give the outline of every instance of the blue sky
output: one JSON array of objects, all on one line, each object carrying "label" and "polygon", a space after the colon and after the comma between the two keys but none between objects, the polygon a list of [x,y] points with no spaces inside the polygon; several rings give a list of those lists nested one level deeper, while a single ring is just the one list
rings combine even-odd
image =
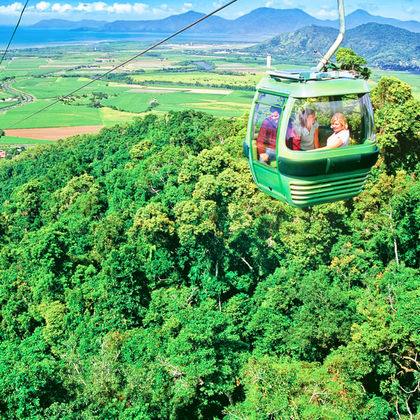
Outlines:
[{"label": "blue sky", "polygon": [[[229,1],[214,0],[205,2],[197,0],[188,0],[184,1],[174,0],[102,0],[85,2],[69,0],[30,1],[21,24],[31,24],[42,19],[58,18],[72,20],[89,19],[113,21],[119,19],[139,20],[163,18],[173,14],[178,14],[191,10],[206,13]],[[337,0],[320,0],[315,2],[308,0],[239,0],[234,4],[218,14],[225,18],[234,19],[258,7],[271,7],[280,9],[295,8],[300,8],[311,15],[321,19],[335,19],[337,15]],[[346,15],[359,8],[367,11],[371,14],[403,20],[415,20],[420,21],[420,2],[416,0],[345,0]],[[6,25],[17,19],[25,0],[0,0],[0,25]]]}]

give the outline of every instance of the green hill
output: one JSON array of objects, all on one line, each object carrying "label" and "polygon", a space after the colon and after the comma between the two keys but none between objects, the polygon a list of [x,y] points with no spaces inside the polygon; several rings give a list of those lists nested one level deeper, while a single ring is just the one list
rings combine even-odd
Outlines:
[{"label": "green hill", "polygon": [[420,412],[415,398],[407,398],[418,385],[419,319],[419,235],[420,227],[418,170],[415,143],[419,141],[415,110],[419,108],[408,87],[390,79],[380,84],[373,98],[381,131],[382,158],[364,192],[353,200],[296,210],[257,191],[241,151],[246,128],[246,119],[226,120],[192,111],[147,116],[130,124],[103,129],[98,135],[75,137],[52,145],[35,147],[12,160],[0,162],[0,412],[1,418],[84,419],[197,419],[273,418],[357,418],[372,419],[416,416]]},{"label": "green hill", "polygon": [[[374,23],[367,23],[346,31],[345,38],[341,46],[352,49],[367,60],[369,66],[383,69],[420,71],[420,34],[407,31],[393,26]],[[282,34],[248,49],[250,51],[259,54],[270,54],[277,59],[295,63],[312,65],[319,61],[319,57],[312,51],[317,50],[323,53],[327,51],[337,36],[337,31],[331,28],[315,26],[309,26],[290,33]]]}]

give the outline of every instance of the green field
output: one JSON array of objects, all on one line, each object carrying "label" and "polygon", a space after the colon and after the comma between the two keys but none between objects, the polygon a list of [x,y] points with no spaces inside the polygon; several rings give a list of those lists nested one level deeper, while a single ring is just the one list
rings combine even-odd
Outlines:
[{"label": "green field", "polygon": [[111,125],[130,120],[137,115],[130,113],[117,111],[107,108],[96,108],[85,106],[74,106],[57,103],[46,110],[23,122],[17,125],[19,121],[38,111],[45,106],[53,102],[47,100],[38,100],[38,101],[7,111],[0,116],[0,128],[35,128],[76,126],[87,125]]},{"label": "green field", "polygon": [[5,90],[0,90],[0,101],[4,99],[11,98],[9,97],[15,96],[8,92],[3,91]]},{"label": "green field", "polygon": [[148,83],[152,82],[155,84],[163,83],[164,84],[181,84],[191,86],[223,87],[227,86],[232,87],[243,88],[256,85],[261,76],[249,73],[230,75],[214,73],[200,72],[188,72],[184,73],[180,72],[172,72],[152,71],[133,76],[133,81],[136,83]]},{"label": "green field", "polygon": [[20,101],[15,100],[17,101],[1,102],[0,103],[0,111],[3,108],[5,108],[16,104]]},{"label": "green field", "polygon": [[174,91],[169,90],[154,91],[150,94],[147,90],[143,92],[127,92],[123,95],[103,101],[107,106],[112,106],[116,107],[120,110],[137,113],[146,112],[150,107],[151,103],[156,102],[156,109],[163,111],[190,109],[195,109],[216,115],[235,116],[240,116],[248,109],[253,97],[253,92],[246,91],[226,90],[229,93],[221,94],[201,93],[199,89],[187,89],[179,91],[173,90]]},{"label": "green field", "polygon": [[[62,96],[67,95],[121,62],[139,52],[146,45],[126,42],[95,45],[55,47],[16,51],[5,61],[2,77],[15,77],[10,86],[34,97],[34,102],[0,113],[0,128],[33,128],[87,125],[110,125],[127,121],[146,112],[162,112],[194,109],[218,116],[239,117],[249,110],[256,85],[266,71],[264,58],[230,53],[229,47],[225,52],[216,45],[189,49],[182,45],[173,45],[159,48],[111,74],[109,80],[101,79],[82,89],[67,99],[16,125],[20,121]],[[416,97],[420,99],[420,79],[417,75],[405,72],[378,71],[374,70],[371,83],[372,88],[383,76],[394,76],[410,84]],[[273,61],[273,66],[278,69],[303,67]],[[12,92],[0,91],[0,99],[16,95]],[[0,103],[0,108],[10,105]]]},{"label": "green field", "polygon": [[0,138],[0,146],[3,145],[25,145],[48,144],[53,142],[49,140],[42,140],[27,138],[19,137],[7,136],[3,136],[1,137]]},{"label": "green field", "polygon": [[103,103],[110,107],[115,107],[121,110],[129,112],[138,113],[146,112],[149,107],[150,103],[157,95],[153,93],[132,93],[126,92],[124,94],[104,100]]},{"label": "green field", "polygon": [[[84,77],[56,77],[53,76],[49,77],[24,79],[13,82],[13,88],[23,91],[32,95],[38,99],[55,98],[66,95],[70,92],[79,88],[90,81],[91,79]],[[82,95],[93,92],[100,92],[113,94],[116,93],[122,93],[125,89],[108,86],[108,83],[100,80],[83,89],[78,95]]]}]

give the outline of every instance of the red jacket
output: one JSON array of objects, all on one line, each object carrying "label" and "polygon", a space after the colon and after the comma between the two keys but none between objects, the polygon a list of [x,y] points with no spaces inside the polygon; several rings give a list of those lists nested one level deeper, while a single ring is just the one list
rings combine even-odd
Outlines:
[{"label": "red jacket", "polygon": [[260,155],[265,152],[267,148],[271,148],[275,150],[276,148],[276,143],[278,127],[278,121],[273,120],[271,117],[267,117],[263,122],[260,129],[257,139],[257,146],[258,154]]}]

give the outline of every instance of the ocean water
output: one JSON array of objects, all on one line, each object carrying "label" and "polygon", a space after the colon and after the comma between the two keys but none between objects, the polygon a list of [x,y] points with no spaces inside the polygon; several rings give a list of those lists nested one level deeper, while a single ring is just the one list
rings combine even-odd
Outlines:
[{"label": "ocean water", "polygon": [[[18,29],[9,48],[28,48],[63,45],[70,44],[91,43],[107,41],[158,41],[170,35],[170,33],[113,32],[79,31],[74,30],[46,29],[35,29],[22,26]],[[245,42],[253,42],[253,38],[242,35],[211,34],[204,34],[190,33],[186,32],[179,35],[171,39],[171,42],[207,42],[211,41],[216,42],[230,41]],[[0,26],[0,51],[5,49],[13,32],[14,27]]]}]

